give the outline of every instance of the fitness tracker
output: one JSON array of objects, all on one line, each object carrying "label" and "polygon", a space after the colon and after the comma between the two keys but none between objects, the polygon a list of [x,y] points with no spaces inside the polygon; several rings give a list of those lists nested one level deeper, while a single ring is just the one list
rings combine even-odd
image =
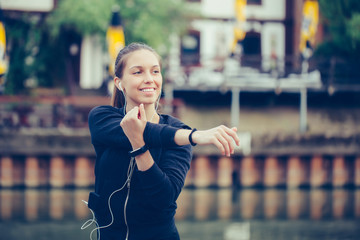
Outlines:
[{"label": "fitness tracker", "polygon": [[192,146],[196,146],[197,144],[193,142],[192,138],[192,134],[196,131],[198,130],[195,128],[193,129],[192,129],[191,133],[189,135],[189,141]]},{"label": "fitness tracker", "polygon": [[148,150],[148,146],[146,145],[143,146],[143,147],[130,151],[129,152],[130,157],[135,157],[144,153]]}]

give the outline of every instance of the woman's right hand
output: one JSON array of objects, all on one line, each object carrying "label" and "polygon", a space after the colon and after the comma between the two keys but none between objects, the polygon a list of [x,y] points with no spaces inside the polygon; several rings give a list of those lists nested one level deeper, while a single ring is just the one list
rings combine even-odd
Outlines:
[{"label": "woman's right hand", "polygon": [[229,156],[234,153],[235,143],[238,147],[240,145],[240,141],[239,138],[236,133],[237,132],[237,128],[235,127],[231,128],[231,129],[223,125],[207,130],[195,131],[192,135],[192,141],[200,145],[207,145],[212,144],[216,146],[221,152],[224,155]]}]

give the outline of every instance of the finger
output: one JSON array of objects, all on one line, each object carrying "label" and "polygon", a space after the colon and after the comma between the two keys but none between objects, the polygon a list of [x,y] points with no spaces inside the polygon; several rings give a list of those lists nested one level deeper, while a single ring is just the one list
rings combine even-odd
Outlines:
[{"label": "finger", "polygon": [[147,121],[145,109],[143,104],[140,104],[140,109],[139,107],[140,111],[139,114],[140,112],[140,119],[144,121]]},{"label": "finger", "polygon": [[237,128],[235,127],[232,128],[227,130],[230,130],[226,132],[233,138],[236,143],[237,146],[241,145],[240,144],[240,140],[237,134]]},{"label": "finger", "polygon": [[214,138],[213,144],[219,149],[222,155],[225,155],[225,150],[223,146],[219,140],[220,139]]},{"label": "finger", "polygon": [[231,150],[230,152],[230,148],[228,142],[221,133],[217,133],[219,134],[216,134],[216,136],[219,141],[222,145],[224,150],[225,150],[225,154],[226,156],[230,156]]},{"label": "finger", "polygon": [[220,132],[222,136],[226,142],[227,146],[228,144],[229,152],[232,154],[234,151],[234,145],[235,145],[234,141],[231,136],[227,133],[226,129],[219,129]]}]

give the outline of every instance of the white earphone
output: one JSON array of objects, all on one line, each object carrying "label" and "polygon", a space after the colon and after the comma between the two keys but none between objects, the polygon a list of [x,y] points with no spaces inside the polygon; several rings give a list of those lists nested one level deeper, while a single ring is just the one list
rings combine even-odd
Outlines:
[{"label": "white earphone", "polygon": [[122,86],[121,87],[121,82],[119,82],[119,88],[120,88],[122,92],[124,92]]}]

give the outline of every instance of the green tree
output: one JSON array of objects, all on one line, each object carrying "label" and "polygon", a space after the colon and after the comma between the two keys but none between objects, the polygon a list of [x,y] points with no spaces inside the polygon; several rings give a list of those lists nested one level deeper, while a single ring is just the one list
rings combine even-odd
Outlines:
[{"label": "green tree", "polygon": [[326,40],[317,48],[317,54],[327,56],[337,56],[350,59],[356,59],[360,58],[360,0],[334,0],[330,1],[326,0],[319,0],[320,11],[323,18],[323,22],[327,36]]},{"label": "green tree", "polygon": [[46,15],[26,14],[28,13],[19,14],[5,13],[8,41],[11,46],[9,50],[10,62],[5,90],[7,94],[27,93],[27,86],[52,87],[69,88],[65,69],[69,67],[69,46],[73,41],[80,42],[83,36],[95,34],[102,36],[105,51],[105,34],[110,21],[112,5],[119,5],[124,27],[126,43],[135,41],[144,42],[152,46],[165,56],[170,44],[169,37],[172,33],[181,34],[186,28],[189,19],[196,14],[186,7],[185,1],[179,0],[101,0],[59,0],[56,9],[52,12]]}]

